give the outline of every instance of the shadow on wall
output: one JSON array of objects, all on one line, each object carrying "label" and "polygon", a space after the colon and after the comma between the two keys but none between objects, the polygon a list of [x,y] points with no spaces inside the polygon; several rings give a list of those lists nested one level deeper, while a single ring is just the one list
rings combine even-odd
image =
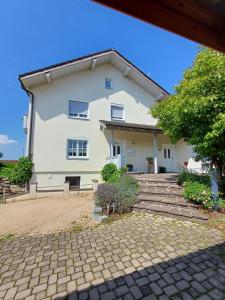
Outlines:
[{"label": "shadow on wall", "polygon": [[[99,280],[99,284],[94,285],[90,285],[85,288],[62,297],[54,298],[59,300],[66,299],[72,300],[73,299],[145,299],[176,300],[182,299],[185,300],[199,299],[203,300],[218,299],[225,299],[225,242],[221,244],[197,251],[184,256],[180,256],[163,262],[152,264],[146,260],[146,267],[122,276],[108,280]],[[112,261],[112,266],[115,264]],[[160,252],[157,254],[160,256]]]},{"label": "shadow on wall", "polygon": [[[142,105],[148,109],[152,105],[154,104],[154,98],[130,79],[123,76],[121,72],[111,65],[107,64],[102,66],[97,67],[95,72],[91,71],[84,71],[79,73],[66,76],[63,78],[56,79],[52,81],[51,85],[45,84],[34,89],[34,93],[38,98],[38,105],[35,107],[40,118],[44,121],[55,118],[56,116],[63,115],[68,115],[68,100],[86,101],[90,103],[95,102],[101,102],[94,108],[101,111],[102,103],[100,100],[104,98],[108,99],[112,96],[113,101],[121,99],[127,94],[129,94],[131,99],[137,103]],[[113,89],[109,90],[105,89],[104,82],[105,77],[109,76],[113,78]],[[103,111],[103,116],[99,119],[105,119],[105,116],[109,113]]]}]

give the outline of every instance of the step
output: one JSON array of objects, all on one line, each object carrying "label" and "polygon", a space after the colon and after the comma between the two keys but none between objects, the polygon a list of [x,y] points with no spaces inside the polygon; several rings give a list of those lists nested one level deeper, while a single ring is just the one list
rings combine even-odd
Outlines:
[{"label": "step", "polygon": [[206,221],[208,220],[207,216],[203,214],[196,209],[186,208],[180,207],[170,206],[155,204],[150,204],[141,201],[135,205],[133,209],[136,211],[144,211],[148,213],[155,214],[163,215],[164,216],[177,218],[187,220]]},{"label": "step", "polygon": [[161,198],[174,199],[182,199],[180,200],[184,199],[183,195],[175,194],[161,193],[157,193],[153,191],[154,192],[143,192],[142,189],[139,193],[139,196],[144,196],[146,199],[153,198],[151,197],[156,198],[154,197],[161,199]]},{"label": "step", "polygon": [[151,204],[157,204],[173,206],[190,207],[194,208],[199,207],[193,203],[187,202],[183,199],[177,199],[158,197],[153,197],[147,198],[142,195],[141,194],[138,198],[138,201],[141,202],[145,202]]},{"label": "step", "polygon": [[139,184],[147,184],[151,183],[149,184],[160,185],[164,184],[171,185],[178,185],[178,184],[177,180],[172,180],[168,181],[170,180],[156,179],[152,179],[148,178],[150,179],[137,179],[137,180]]},{"label": "step", "polygon": [[181,189],[183,188],[176,183],[178,182],[174,183],[158,181],[156,182],[149,181],[143,182],[145,181],[140,181],[139,183],[140,187],[147,187],[152,188],[150,187],[166,188],[177,189]]},{"label": "step", "polygon": [[174,197],[178,196],[179,197],[183,197],[183,190],[179,190],[166,188],[161,188],[154,187],[150,188],[141,188],[140,190],[140,194],[155,194],[165,196],[171,197],[175,196]]}]

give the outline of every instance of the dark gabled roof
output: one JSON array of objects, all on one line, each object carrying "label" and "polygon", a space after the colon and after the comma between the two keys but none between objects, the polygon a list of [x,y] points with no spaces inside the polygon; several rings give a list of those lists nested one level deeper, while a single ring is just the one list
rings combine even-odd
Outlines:
[{"label": "dark gabled roof", "polygon": [[46,67],[41,68],[28,72],[20,74],[19,75],[19,80],[21,81],[24,77],[36,74],[37,73],[38,73],[46,71],[46,72],[52,69],[59,67],[76,62],[89,58],[97,56],[102,54],[106,54],[112,52],[116,53],[118,55],[135,69],[142,74],[145,78],[153,83],[157,86],[168,95],[170,94],[169,92],[165,90],[165,89],[152,79],[136,66],[121,54],[118,51],[113,48],[109,49],[108,49],[90,54],[73,59],[61,62],[62,63],[53,64]]},{"label": "dark gabled roof", "polygon": [[124,131],[134,131],[142,132],[159,133],[163,133],[163,131],[155,126],[151,125],[142,124],[130,123],[118,121],[114,121],[100,120],[100,123],[106,127],[104,128],[110,129],[114,129]]}]

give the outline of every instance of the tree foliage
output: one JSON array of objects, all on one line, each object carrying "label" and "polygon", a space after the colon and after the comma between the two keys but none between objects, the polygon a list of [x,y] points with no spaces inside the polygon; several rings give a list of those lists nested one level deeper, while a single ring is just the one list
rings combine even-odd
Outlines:
[{"label": "tree foliage", "polygon": [[25,183],[31,179],[32,173],[32,161],[27,157],[21,157],[16,165],[12,168],[6,167],[2,168],[0,173],[0,177],[8,179],[11,182],[15,184],[21,185]]},{"label": "tree foliage", "polygon": [[207,48],[202,48],[198,54],[192,65],[184,74],[183,78],[175,88],[175,93],[160,103],[151,108],[152,116],[158,119],[158,124],[170,138],[172,142],[176,142],[180,139],[184,139],[189,145],[194,145],[194,149],[199,159],[206,158],[210,159],[220,171],[225,162],[225,58],[224,54],[218,52]]}]

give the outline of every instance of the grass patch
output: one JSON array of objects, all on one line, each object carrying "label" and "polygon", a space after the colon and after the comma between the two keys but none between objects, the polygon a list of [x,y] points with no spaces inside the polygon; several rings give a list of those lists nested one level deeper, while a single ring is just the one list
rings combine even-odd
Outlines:
[{"label": "grass patch", "polygon": [[81,232],[83,229],[82,225],[78,223],[76,224],[74,224],[72,230],[73,231],[77,233]]},{"label": "grass patch", "polygon": [[127,219],[131,217],[138,216],[144,216],[145,214],[146,213],[134,212],[129,212],[131,213],[119,214],[117,213],[108,215],[108,218],[104,220],[101,224],[110,224],[116,221],[124,219]]},{"label": "grass patch", "polygon": [[10,233],[5,235],[0,236],[0,242],[2,242],[12,239],[15,235],[16,234]]},{"label": "grass patch", "polygon": [[224,213],[214,212],[209,212],[211,213],[207,214],[209,219],[206,225],[208,227],[220,231],[223,238],[225,241],[225,215]]}]

